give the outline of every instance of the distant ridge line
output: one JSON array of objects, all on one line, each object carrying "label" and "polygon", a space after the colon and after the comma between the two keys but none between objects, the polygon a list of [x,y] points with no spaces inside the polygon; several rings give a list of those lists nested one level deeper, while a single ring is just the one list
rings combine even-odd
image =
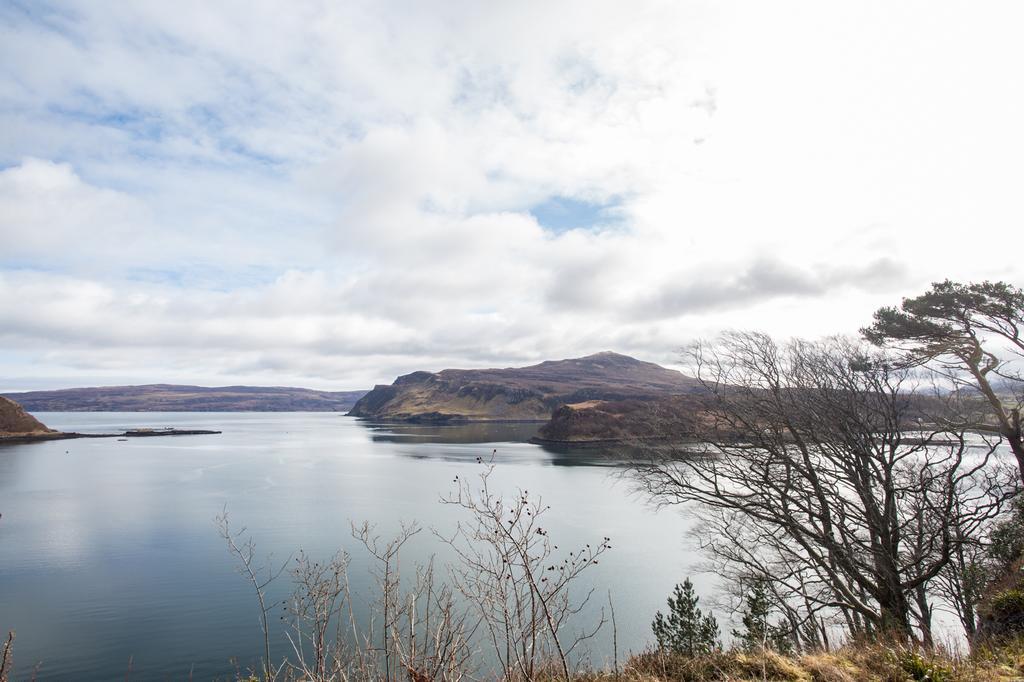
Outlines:
[{"label": "distant ridge line", "polygon": [[145,384],[141,385],[72,388],[8,393],[2,394],[19,403],[28,410],[36,412],[171,412],[175,411],[188,412],[310,411],[347,412],[366,391],[324,391],[295,387],[275,386],[269,387],[240,385],[215,387],[169,384]]}]

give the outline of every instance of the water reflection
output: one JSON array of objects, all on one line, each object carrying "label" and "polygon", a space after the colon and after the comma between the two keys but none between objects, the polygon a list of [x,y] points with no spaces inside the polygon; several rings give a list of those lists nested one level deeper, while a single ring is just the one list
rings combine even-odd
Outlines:
[{"label": "water reflection", "polygon": [[358,421],[360,425],[368,429],[374,442],[401,443],[421,443],[472,444],[510,442],[527,442],[536,435],[542,422],[516,422],[498,423],[482,422],[451,424],[411,424]]},{"label": "water reflection", "polygon": [[[524,453],[520,451],[509,452],[499,447],[487,448],[454,449],[450,447],[433,448],[420,446],[485,445],[499,445],[503,443],[533,443],[542,422],[481,422],[450,424],[408,424],[392,422],[357,421],[359,425],[368,430],[373,442],[419,446],[414,448],[396,448],[400,454],[417,459],[441,459],[447,461],[474,461],[479,458],[507,461],[510,456],[520,461]],[[644,456],[643,448],[622,445],[593,447],[586,447],[540,442],[533,454],[538,455],[537,462],[556,466],[619,467]]]}]

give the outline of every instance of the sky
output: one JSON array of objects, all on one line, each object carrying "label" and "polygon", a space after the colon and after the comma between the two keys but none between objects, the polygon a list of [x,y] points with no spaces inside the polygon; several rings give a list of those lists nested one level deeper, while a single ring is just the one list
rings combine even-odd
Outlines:
[{"label": "sky", "polygon": [[1024,281],[1018,245],[1024,218],[1024,40],[1024,2],[799,2],[409,1],[0,1],[0,392],[55,387],[152,383],[289,385],[338,390],[367,388],[413,370],[520,365],[611,350],[672,366],[683,344],[729,329],[756,329],[782,337],[856,333],[876,308],[922,292],[936,279]]}]

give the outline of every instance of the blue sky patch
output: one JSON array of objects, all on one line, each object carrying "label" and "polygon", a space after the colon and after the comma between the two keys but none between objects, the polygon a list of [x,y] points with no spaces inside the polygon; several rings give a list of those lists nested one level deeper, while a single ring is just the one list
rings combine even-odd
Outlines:
[{"label": "blue sky patch", "polygon": [[193,264],[175,268],[136,267],[128,271],[125,276],[129,281],[162,286],[228,292],[242,288],[268,285],[278,278],[288,268],[252,265],[235,268],[224,268],[211,265]]},{"label": "blue sky patch", "polygon": [[621,203],[617,199],[606,202],[592,202],[556,195],[530,208],[529,211],[543,228],[552,232],[560,233],[575,229],[595,229],[615,221],[612,211]]}]

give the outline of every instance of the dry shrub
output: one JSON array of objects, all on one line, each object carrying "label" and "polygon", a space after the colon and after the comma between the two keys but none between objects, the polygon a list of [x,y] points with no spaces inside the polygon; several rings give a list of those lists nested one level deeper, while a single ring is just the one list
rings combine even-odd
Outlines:
[{"label": "dry shrub", "polygon": [[1001,641],[998,646],[989,644],[978,647],[972,657],[974,663],[980,669],[986,670],[991,676],[987,679],[1002,680],[1024,680],[1024,634],[1019,636]]},{"label": "dry shrub", "polygon": [[798,663],[807,671],[814,682],[856,682],[861,678],[860,669],[848,660],[831,653],[815,653],[801,656]]},{"label": "dry shrub", "polygon": [[635,656],[629,661],[625,672],[629,679],[675,680],[681,682],[740,682],[748,680],[764,680],[776,682],[812,682],[813,678],[808,672],[802,670],[798,662],[771,651],[766,650],[757,652],[726,651],[693,657],[678,654],[650,651]]},{"label": "dry shrub", "polygon": [[[851,645],[835,652],[821,652],[795,657],[786,657],[770,651],[749,653],[733,650],[694,657],[650,651],[631,657],[619,679],[628,682],[856,682],[1007,682],[1024,680],[1024,637],[1014,642],[964,660],[959,660],[940,651],[926,653],[907,647],[876,644]],[[579,679],[613,679],[611,673]]]}]

